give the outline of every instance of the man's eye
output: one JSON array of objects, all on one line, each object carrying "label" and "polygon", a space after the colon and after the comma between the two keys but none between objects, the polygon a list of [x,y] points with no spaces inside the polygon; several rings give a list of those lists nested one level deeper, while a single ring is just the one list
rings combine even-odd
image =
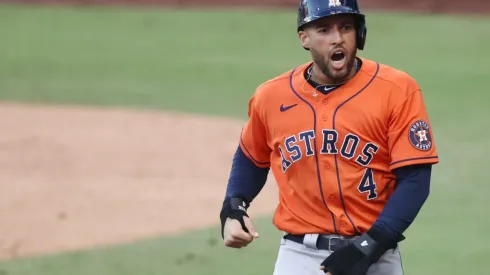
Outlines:
[{"label": "man's eye", "polygon": [[343,29],[344,27],[344,30],[349,30],[353,29],[353,25],[344,25]]}]

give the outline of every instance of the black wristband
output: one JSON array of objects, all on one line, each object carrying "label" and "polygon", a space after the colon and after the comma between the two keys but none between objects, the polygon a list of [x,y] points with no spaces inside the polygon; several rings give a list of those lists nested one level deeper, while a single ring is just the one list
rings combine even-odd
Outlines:
[{"label": "black wristband", "polygon": [[373,239],[381,246],[387,250],[390,249],[394,248],[397,246],[397,242],[395,241],[389,236],[381,229],[375,226],[374,226],[368,230],[367,234]]},{"label": "black wristband", "polygon": [[221,234],[224,239],[224,226],[227,218],[235,219],[239,221],[241,225],[243,230],[248,233],[248,230],[245,225],[243,217],[245,216],[248,217],[247,210],[249,206],[248,202],[241,198],[225,198],[220,214],[221,226]]},{"label": "black wristband", "polygon": [[362,235],[353,242],[354,246],[370,259],[373,262],[377,262],[382,255],[388,250],[396,247],[397,243],[392,241],[390,237],[389,237],[381,230],[373,226],[369,231]]},{"label": "black wristband", "polygon": [[374,253],[376,251],[375,250],[379,249],[379,243],[368,234],[363,234],[357,238],[353,243],[356,248],[361,251],[364,255],[368,255],[368,256]]}]

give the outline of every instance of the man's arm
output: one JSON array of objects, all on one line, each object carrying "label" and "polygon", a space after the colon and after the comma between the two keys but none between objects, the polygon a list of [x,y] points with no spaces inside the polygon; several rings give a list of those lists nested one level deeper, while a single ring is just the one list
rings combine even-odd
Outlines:
[{"label": "man's arm", "polygon": [[241,198],[248,204],[250,204],[260,192],[264,186],[266,182],[269,171],[269,168],[261,168],[256,166],[244,153],[242,149],[238,146],[233,159],[231,170],[226,190],[225,199],[236,198]]},{"label": "man's arm", "polygon": [[258,194],[264,186],[270,167],[270,157],[272,150],[268,143],[268,127],[264,119],[265,108],[261,99],[263,95],[261,88],[264,86],[260,86],[249,101],[248,115],[249,119],[245,124],[240,135],[240,141],[233,160],[225,198],[220,212],[221,230],[225,245],[231,247],[240,248],[249,244],[253,239],[259,236],[255,229],[251,220],[248,216],[247,210],[251,202]]},{"label": "man's arm", "polygon": [[245,246],[253,240],[253,237],[257,238],[258,234],[255,229],[253,224],[247,213],[247,210],[251,203],[260,192],[264,186],[266,182],[268,174],[270,168],[261,168],[255,165],[253,161],[246,156],[240,146],[238,146],[232,162],[230,175],[222,208],[220,213],[221,229],[221,233],[226,246],[238,248]]},{"label": "man's arm", "polygon": [[377,220],[374,224],[375,228],[384,235],[389,237],[393,243],[401,239],[404,231],[412,224],[429,195],[430,191],[430,184],[432,164],[420,164],[401,167],[394,170],[397,180],[397,187]]}]

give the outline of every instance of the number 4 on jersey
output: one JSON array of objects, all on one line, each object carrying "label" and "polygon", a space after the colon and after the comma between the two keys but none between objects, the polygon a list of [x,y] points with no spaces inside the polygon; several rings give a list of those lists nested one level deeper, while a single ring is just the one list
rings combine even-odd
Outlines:
[{"label": "number 4 on jersey", "polygon": [[376,191],[377,186],[374,180],[373,173],[371,168],[367,168],[366,171],[363,176],[358,187],[358,191],[362,193],[368,193],[367,199],[370,200],[375,199],[379,196],[378,195]]}]

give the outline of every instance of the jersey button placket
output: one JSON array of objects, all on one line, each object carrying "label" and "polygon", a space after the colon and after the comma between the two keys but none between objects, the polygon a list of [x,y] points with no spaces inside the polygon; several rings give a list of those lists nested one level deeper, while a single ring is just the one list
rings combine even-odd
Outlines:
[{"label": "jersey button placket", "polygon": [[[339,203],[337,193],[333,190],[336,190],[335,180],[333,164],[333,154],[321,153],[324,141],[324,135],[323,130],[327,130],[332,129],[332,115],[333,111],[327,98],[330,95],[326,95],[324,98],[319,97],[315,106],[317,113],[317,132],[316,134],[319,141],[317,145],[319,154],[319,165],[322,181],[322,192],[324,192],[324,197],[326,204],[334,210],[338,203]],[[336,222],[336,228],[339,230],[340,224]]]},{"label": "jersey button placket", "polygon": [[328,110],[327,106],[328,104],[328,100],[325,98],[321,100],[320,110],[321,108],[322,112],[321,118],[324,123],[328,122],[329,118],[328,113],[327,115]]}]

